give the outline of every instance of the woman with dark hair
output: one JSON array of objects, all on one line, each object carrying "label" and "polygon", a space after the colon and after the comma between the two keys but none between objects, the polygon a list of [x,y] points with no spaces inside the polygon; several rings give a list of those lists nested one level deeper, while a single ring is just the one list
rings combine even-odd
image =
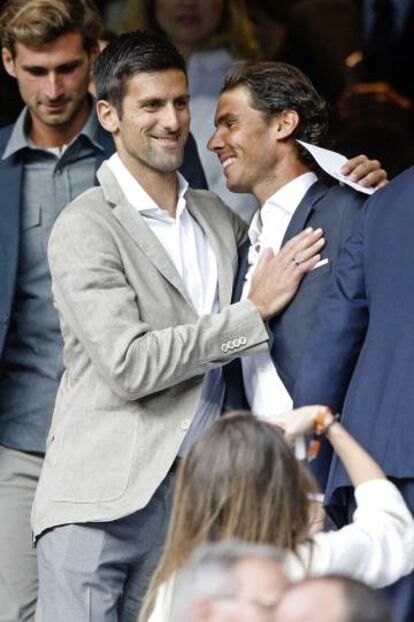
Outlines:
[{"label": "woman with dark hair", "polygon": [[[170,529],[165,548],[145,601],[140,621],[167,622],[175,574],[196,547],[205,542],[236,538],[250,542],[268,543],[288,550],[285,569],[292,580],[332,573],[348,575],[377,588],[390,584],[411,571],[414,565],[414,521],[399,492],[386,478],[380,467],[350,435],[325,407],[305,407],[268,422],[245,414],[223,417],[195,442],[179,469]],[[316,423],[342,461],[355,488],[357,507],[352,524],[337,531],[309,535],[310,477],[295,457],[287,442],[292,443],[298,437],[313,431]],[[274,424],[284,429],[284,433]]]}]

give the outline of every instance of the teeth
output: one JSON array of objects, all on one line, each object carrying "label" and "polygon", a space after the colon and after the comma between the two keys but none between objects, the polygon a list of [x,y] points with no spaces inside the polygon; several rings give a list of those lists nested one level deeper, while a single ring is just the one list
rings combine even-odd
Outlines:
[{"label": "teeth", "polygon": [[223,161],[222,166],[223,164],[223,168],[229,167],[228,166],[236,161],[236,158],[234,157],[230,157]]}]

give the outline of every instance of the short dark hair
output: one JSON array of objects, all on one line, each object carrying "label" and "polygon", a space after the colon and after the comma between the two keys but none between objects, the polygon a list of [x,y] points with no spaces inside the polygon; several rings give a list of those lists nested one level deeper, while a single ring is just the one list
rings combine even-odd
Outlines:
[{"label": "short dark hair", "polygon": [[98,99],[104,99],[114,104],[120,116],[122,116],[122,104],[128,80],[138,72],[157,72],[172,69],[181,70],[186,76],[185,60],[172,43],[159,33],[139,30],[121,35],[112,41],[108,45],[98,57],[94,64],[93,74]]},{"label": "short dark hair", "polygon": [[96,46],[103,27],[101,16],[93,0],[8,0],[1,11],[0,20],[0,36],[2,45],[10,51],[15,57],[15,43],[19,43],[31,48],[38,49],[53,42],[61,36],[71,32],[79,31],[83,40],[84,48],[89,52]]},{"label": "short dark hair", "polygon": [[291,138],[302,140],[317,145],[325,139],[327,131],[327,104],[318,93],[309,79],[297,68],[286,63],[276,62],[256,62],[247,61],[235,63],[226,75],[222,93],[242,85],[249,90],[252,106],[269,119],[285,110],[295,110],[299,116],[299,123]]}]

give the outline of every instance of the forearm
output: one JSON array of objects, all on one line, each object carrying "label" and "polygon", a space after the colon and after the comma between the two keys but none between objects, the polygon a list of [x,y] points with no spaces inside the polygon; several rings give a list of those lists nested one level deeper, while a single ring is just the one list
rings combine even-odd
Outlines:
[{"label": "forearm", "polygon": [[335,422],[329,429],[326,435],[334,450],[341,461],[354,487],[356,487],[367,481],[375,479],[383,479],[386,477],[383,471],[373,458],[369,454],[347,431],[339,422]]}]

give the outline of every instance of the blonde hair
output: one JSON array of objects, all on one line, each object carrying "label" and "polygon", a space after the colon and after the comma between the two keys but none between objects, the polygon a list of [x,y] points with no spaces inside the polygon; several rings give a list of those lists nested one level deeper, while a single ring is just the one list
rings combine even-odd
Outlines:
[{"label": "blonde hair", "polygon": [[171,521],[164,550],[145,599],[139,620],[146,622],[152,610],[158,588],[180,567],[186,562],[193,550],[203,543],[235,538],[251,543],[268,544],[295,552],[298,544],[305,540],[308,528],[308,493],[315,488],[287,445],[281,432],[271,425],[245,413],[237,413],[220,419],[195,442],[180,467],[177,477]]},{"label": "blonde hair", "polygon": [[100,14],[96,6],[92,0],[8,0],[3,9],[0,16],[0,38],[2,45],[15,54],[15,43],[17,42],[34,49],[38,49],[45,45],[51,43],[64,34],[78,30],[82,36],[85,48],[88,52],[95,47],[103,26]]},{"label": "blonde hair", "polygon": [[[224,47],[237,58],[258,59],[261,55],[260,47],[255,35],[253,25],[248,16],[245,0],[224,0],[223,16],[218,30],[212,34],[206,46],[207,50]],[[139,29],[161,30],[155,19],[155,0],[126,0],[123,17],[123,31]]]}]

